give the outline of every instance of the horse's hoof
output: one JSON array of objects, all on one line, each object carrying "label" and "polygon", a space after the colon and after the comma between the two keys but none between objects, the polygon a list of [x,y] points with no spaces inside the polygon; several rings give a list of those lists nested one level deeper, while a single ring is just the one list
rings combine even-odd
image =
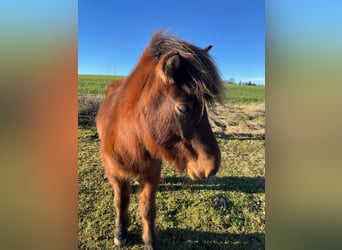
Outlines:
[{"label": "horse's hoof", "polygon": [[120,247],[125,245],[127,240],[126,238],[122,239],[120,239],[116,237],[114,239],[114,243],[116,246],[120,246]]}]

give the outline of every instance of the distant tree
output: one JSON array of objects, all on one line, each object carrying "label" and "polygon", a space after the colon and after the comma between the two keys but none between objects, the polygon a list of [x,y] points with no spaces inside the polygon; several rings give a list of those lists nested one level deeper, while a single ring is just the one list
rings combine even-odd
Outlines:
[{"label": "distant tree", "polygon": [[249,82],[239,82],[239,85],[252,86],[256,86],[256,84],[251,82],[252,81],[247,81]]},{"label": "distant tree", "polygon": [[229,83],[234,84],[235,84],[235,79],[234,78],[230,78],[228,81]]}]

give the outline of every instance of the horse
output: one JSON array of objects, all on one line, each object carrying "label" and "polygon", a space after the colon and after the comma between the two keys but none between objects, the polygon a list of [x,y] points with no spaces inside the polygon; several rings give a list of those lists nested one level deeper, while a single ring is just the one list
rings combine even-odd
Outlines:
[{"label": "horse", "polygon": [[109,86],[96,118],[96,125],[100,141],[100,153],[106,176],[114,191],[114,205],[116,213],[114,244],[122,247],[127,242],[129,220],[128,209],[130,197],[130,179],[136,180],[140,184],[139,201],[139,208],[143,226],[142,238],[146,249],[158,249],[155,226],[156,212],[155,200],[161,173],[162,161],[175,166],[181,173],[186,170],[188,175],[192,180],[208,178],[216,174],[220,166],[221,160],[221,153],[216,139],[210,127],[207,111],[207,106],[222,98],[223,88],[221,77],[215,64],[209,53],[211,46],[202,49],[184,40],[180,40],[164,31],[157,31],[153,35],[135,67],[127,78],[118,80]]},{"label": "horse", "polygon": [[125,78],[121,78],[121,79],[116,80],[110,84],[107,88],[105,93],[105,97],[106,97],[111,93],[121,84],[125,81]]}]

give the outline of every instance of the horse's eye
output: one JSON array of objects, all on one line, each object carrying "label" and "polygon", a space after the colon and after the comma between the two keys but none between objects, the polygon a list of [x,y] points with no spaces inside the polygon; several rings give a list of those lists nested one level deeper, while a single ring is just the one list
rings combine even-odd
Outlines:
[{"label": "horse's eye", "polygon": [[179,112],[184,114],[185,113],[189,111],[189,107],[185,104],[178,104],[176,107]]}]

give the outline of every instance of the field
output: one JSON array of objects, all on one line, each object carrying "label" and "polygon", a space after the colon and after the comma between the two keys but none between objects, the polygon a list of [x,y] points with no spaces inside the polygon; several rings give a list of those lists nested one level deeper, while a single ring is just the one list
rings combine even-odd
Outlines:
[{"label": "field", "polygon": [[[265,88],[257,86],[246,86],[242,85],[226,84],[225,87],[227,91],[227,98],[230,104],[235,104],[240,103],[238,104],[257,103],[263,103],[264,101]],[[117,79],[123,78],[125,76],[115,76],[83,75],[79,75],[78,86],[78,91],[79,95],[94,96],[103,95],[108,84],[113,81]]]},{"label": "field", "polygon": [[[161,249],[264,249],[265,235],[265,140],[265,120],[264,87],[225,85],[228,95],[227,102],[209,109],[210,122],[219,143],[222,154],[222,165],[216,177],[203,181],[191,181],[185,174],[179,175],[172,166],[164,165],[162,175],[164,182],[160,185],[157,197],[157,217],[156,224],[158,235],[158,241]],[[92,122],[81,124],[78,129],[79,151],[79,181],[79,237],[78,249],[120,249],[114,246],[114,227],[115,213],[113,207],[113,192],[108,182],[103,179],[103,170],[98,151],[99,142]],[[88,76],[80,75],[79,80],[79,112],[80,116],[86,110],[90,120],[94,111],[89,112],[89,107],[82,107],[95,98],[93,104],[97,105],[101,98],[96,96],[103,95],[105,87],[116,77],[110,76]],[[138,202],[137,198],[138,186],[132,182],[132,191],[130,207],[130,221],[128,245],[121,249],[143,249],[143,244],[141,238],[141,222],[138,211]]]}]

